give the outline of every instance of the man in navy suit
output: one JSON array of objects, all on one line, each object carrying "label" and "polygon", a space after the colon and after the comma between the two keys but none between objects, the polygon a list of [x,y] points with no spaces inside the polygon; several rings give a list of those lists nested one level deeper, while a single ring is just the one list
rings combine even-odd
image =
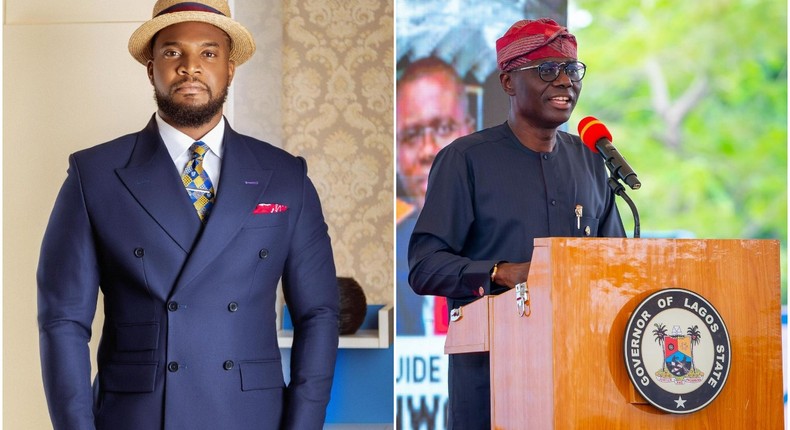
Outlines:
[{"label": "man in navy suit", "polygon": [[[447,296],[449,309],[458,308],[488,294],[498,294],[527,280],[535,237],[625,237],[625,232],[614,200],[615,196],[607,183],[607,170],[600,157],[584,147],[579,137],[559,130],[569,120],[579,98],[586,66],[577,59],[577,39],[555,21],[544,19],[517,21],[496,43],[501,87],[509,97],[510,111],[504,123],[458,139],[440,151],[432,165],[424,207],[416,223],[409,245],[409,283],[417,294]],[[448,368],[449,428],[479,430],[491,428],[489,353],[451,354]]]},{"label": "man in navy suit", "polygon": [[[308,177],[305,161],[267,143],[234,132],[223,118],[222,107],[236,68],[253,54],[256,46],[249,32],[231,18],[226,0],[191,2],[158,0],[152,18],[133,33],[128,46],[133,57],[147,67],[159,109],[143,130],[73,154],[44,237],[38,271],[38,300],[42,370],[51,419],[55,429],[321,429],[332,382],[338,339],[338,293],[330,241],[317,194]],[[295,326],[289,385],[285,386],[277,340],[275,304],[279,279]],[[92,384],[88,343],[100,288],[104,298],[104,323],[97,357],[98,373]]]}]

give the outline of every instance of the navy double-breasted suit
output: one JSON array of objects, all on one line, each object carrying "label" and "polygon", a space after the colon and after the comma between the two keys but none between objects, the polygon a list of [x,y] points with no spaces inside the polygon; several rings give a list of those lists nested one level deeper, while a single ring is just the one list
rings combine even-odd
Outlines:
[{"label": "navy double-breasted suit", "polygon": [[[321,428],[329,398],[337,349],[338,320],[338,294],[331,248],[317,193],[308,178],[305,161],[268,144],[236,133],[226,124],[221,180],[214,207],[204,228],[181,184],[181,180],[152,119],[144,130],[71,155],[68,176],[58,196],[44,239],[38,271],[39,330],[43,377],[51,417],[56,429],[236,429]],[[284,385],[276,333],[275,298],[279,278],[295,325],[289,386]],[[99,288],[104,296],[104,323],[98,353],[98,377],[92,386],[88,347]],[[262,203],[285,205],[285,211],[268,213],[254,210]]]}]

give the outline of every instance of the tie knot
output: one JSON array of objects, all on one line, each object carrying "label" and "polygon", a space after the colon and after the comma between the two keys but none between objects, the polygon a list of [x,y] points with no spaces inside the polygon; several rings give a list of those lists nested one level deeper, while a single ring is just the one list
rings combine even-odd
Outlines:
[{"label": "tie knot", "polygon": [[208,150],[208,148],[205,143],[201,141],[196,141],[198,142],[193,143],[190,149],[196,156],[203,157]]}]

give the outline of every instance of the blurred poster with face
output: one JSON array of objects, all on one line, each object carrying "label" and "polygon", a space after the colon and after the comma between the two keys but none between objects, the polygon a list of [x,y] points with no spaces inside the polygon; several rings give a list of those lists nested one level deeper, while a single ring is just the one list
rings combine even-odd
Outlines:
[{"label": "blurred poster with face", "polygon": [[447,429],[447,356],[442,352],[448,324],[448,313],[445,298],[416,295],[408,285],[408,241],[425,200],[430,168],[437,153],[457,138],[506,121],[509,101],[500,86],[495,47],[496,40],[517,20],[549,17],[562,24],[566,22],[567,0],[396,0],[396,46],[397,68],[396,103],[397,179],[396,274],[397,311],[396,334],[396,429]]}]

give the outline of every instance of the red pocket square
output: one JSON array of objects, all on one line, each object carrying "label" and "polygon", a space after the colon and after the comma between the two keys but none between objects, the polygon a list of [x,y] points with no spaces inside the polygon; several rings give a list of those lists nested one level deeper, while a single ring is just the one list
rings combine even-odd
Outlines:
[{"label": "red pocket square", "polygon": [[259,203],[254,210],[253,214],[265,214],[278,213],[287,211],[288,207],[286,205],[274,203]]}]

